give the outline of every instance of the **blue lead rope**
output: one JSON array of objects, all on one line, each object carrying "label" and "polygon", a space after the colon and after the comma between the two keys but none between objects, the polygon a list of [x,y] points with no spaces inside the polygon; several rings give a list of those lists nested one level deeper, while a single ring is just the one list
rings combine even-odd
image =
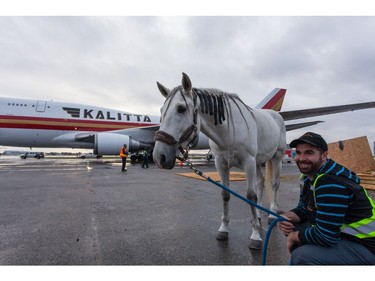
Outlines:
[{"label": "blue lead rope", "polygon": [[198,175],[204,178],[210,182],[216,185],[242,200],[251,205],[263,211],[276,217],[276,218],[270,225],[268,230],[267,230],[264,242],[262,253],[262,265],[266,265],[266,261],[267,251],[269,239],[270,236],[273,228],[276,224],[277,222],[282,221],[287,221],[287,219],[272,211],[260,205],[259,205],[252,201],[244,197],[238,193],[225,186],[218,182],[214,180],[210,177],[206,175],[201,171],[195,168],[190,161],[186,161],[186,162],[191,169]]}]

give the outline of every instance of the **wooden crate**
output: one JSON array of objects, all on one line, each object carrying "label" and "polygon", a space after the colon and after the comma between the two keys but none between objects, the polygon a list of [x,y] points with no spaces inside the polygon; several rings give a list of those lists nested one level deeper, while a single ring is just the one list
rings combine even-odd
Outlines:
[{"label": "wooden crate", "polygon": [[359,173],[357,174],[361,181],[361,185],[366,189],[371,190],[375,190],[375,172],[369,172],[367,173]]},{"label": "wooden crate", "polygon": [[375,171],[375,164],[368,141],[367,136],[355,138],[353,139],[343,140],[342,143],[343,149],[340,148],[340,142],[337,142],[328,144],[328,155],[335,161],[346,167],[351,170],[357,173],[363,173]]},{"label": "wooden crate", "polygon": [[350,139],[342,141],[341,147],[343,147],[343,149],[340,148],[340,142],[337,142],[328,144],[328,155],[335,161],[353,171],[358,175],[361,180],[361,185],[365,188],[371,190],[375,190],[375,162],[366,136],[358,137],[359,138]]}]

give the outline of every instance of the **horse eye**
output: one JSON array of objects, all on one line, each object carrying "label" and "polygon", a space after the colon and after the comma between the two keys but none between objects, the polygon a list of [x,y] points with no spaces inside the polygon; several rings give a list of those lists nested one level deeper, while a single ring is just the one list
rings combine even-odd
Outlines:
[{"label": "horse eye", "polygon": [[186,107],[185,107],[181,105],[177,107],[177,112],[181,114],[185,112],[186,111]]}]

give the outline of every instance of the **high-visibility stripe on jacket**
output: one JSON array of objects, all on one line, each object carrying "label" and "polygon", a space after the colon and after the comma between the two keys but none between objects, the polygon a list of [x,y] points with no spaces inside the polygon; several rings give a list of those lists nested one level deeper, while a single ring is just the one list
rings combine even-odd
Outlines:
[{"label": "high-visibility stripe on jacket", "polygon": [[373,208],[372,211],[372,215],[370,218],[366,218],[356,222],[348,224],[344,224],[341,228],[341,232],[354,236],[361,239],[365,238],[374,237],[375,237],[375,204],[368,195],[366,190],[364,190],[367,197],[368,197],[371,204]]},{"label": "high-visibility stripe on jacket", "polygon": [[[343,224],[341,228],[340,229],[342,233],[346,233],[346,234],[354,236],[360,239],[366,238],[370,238],[375,237],[375,205],[372,199],[370,198],[365,189],[363,189],[366,196],[371,204],[372,208],[372,216],[368,218],[365,218],[355,222],[353,222],[349,224]],[[315,188],[318,181],[321,177],[325,175],[325,173],[323,173],[318,176],[313,183],[313,188],[314,186],[313,192],[314,200],[316,203],[315,192]]]}]

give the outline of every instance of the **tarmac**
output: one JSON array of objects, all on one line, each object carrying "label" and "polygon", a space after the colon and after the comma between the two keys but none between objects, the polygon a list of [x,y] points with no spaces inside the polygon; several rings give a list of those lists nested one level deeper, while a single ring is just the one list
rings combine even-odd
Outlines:
[{"label": "tarmac", "polygon": [[[256,265],[261,265],[262,251],[250,250],[248,246],[251,232],[250,219],[250,206],[232,195],[230,203],[230,230],[228,242],[217,241],[215,237],[221,222],[222,205],[220,188],[207,181],[176,175],[176,173],[191,173],[191,168],[177,166],[172,170],[161,170],[152,163],[148,169],[144,169],[138,164],[134,165],[128,164],[126,172],[121,172],[121,162],[117,159],[83,159],[67,158],[23,159],[1,156],[0,161],[0,265]],[[278,195],[279,208],[286,211],[294,207],[297,203],[299,193],[298,180],[299,171],[294,163],[284,163],[281,184]],[[267,265],[287,265],[289,258],[286,247],[286,239],[276,226],[272,232],[267,251]],[[245,195],[245,181],[232,181],[230,187],[239,194]],[[197,167],[204,172],[211,172],[215,170],[213,163],[197,163]],[[268,228],[267,214],[262,214],[263,238]],[[265,190],[265,207],[269,207],[270,190]]]}]

